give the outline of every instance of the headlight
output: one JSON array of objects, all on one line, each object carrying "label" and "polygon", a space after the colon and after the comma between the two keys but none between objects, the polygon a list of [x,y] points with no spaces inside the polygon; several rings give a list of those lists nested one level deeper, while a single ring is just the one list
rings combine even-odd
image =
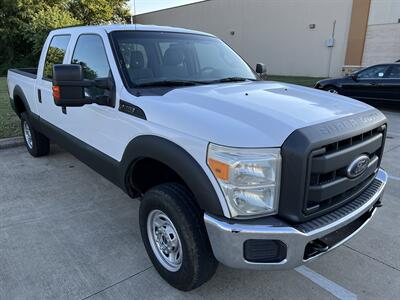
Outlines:
[{"label": "headlight", "polygon": [[258,215],[269,215],[277,212],[279,196],[281,161],[280,150],[276,148],[255,149],[235,148],[226,147],[210,144],[208,150],[207,163],[217,180],[223,192],[231,213],[232,217],[242,217]]}]

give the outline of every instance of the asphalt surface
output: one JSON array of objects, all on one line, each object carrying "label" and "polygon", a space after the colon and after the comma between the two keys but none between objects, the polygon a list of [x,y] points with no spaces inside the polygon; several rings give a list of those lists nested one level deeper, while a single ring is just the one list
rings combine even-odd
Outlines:
[{"label": "asphalt surface", "polygon": [[23,147],[0,150],[0,299],[151,299],[155,298],[180,299],[189,296],[193,298],[256,299],[400,299],[400,163],[400,112],[384,111],[389,119],[389,133],[383,162],[383,166],[391,176],[384,199],[384,205],[376,214],[374,219],[356,236],[344,245],[313,262],[296,270],[271,272],[235,270],[220,265],[213,279],[195,291],[184,293],[174,289],[163,281],[152,266],[143,246],[138,225],[138,214],[139,202],[131,199],[114,186],[66,152],[55,146],[48,157],[33,159]]}]

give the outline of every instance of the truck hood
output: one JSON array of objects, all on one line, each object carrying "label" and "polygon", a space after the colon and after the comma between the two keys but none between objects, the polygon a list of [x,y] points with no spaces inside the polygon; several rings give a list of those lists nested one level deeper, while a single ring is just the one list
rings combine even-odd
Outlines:
[{"label": "truck hood", "polygon": [[261,81],[259,82],[248,82],[198,86],[185,88],[177,88],[160,97],[149,96],[139,104],[144,110],[149,121],[217,144],[235,147],[280,147],[287,137],[296,129],[360,113],[369,110],[374,110],[371,106],[349,98],[309,88],[288,84]]}]

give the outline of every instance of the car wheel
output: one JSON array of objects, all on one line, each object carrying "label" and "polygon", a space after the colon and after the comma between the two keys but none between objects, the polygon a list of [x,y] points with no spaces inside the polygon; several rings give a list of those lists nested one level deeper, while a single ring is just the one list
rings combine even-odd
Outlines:
[{"label": "car wheel", "polygon": [[161,277],[174,287],[184,291],[188,291],[198,287],[210,279],[215,272],[218,264],[212,252],[211,246],[209,242],[201,212],[193,202],[193,197],[189,191],[182,185],[174,183],[168,183],[154,187],[144,194],[140,207],[139,219],[142,238],[147,252],[153,264]]},{"label": "car wheel", "polygon": [[26,148],[31,155],[35,157],[45,156],[49,153],[50,145],[49,139],[39,132],[34,129],[28,120],[27,114],[22,112],[21,117],[21,122],[22,132]]},{"label": "car wheel", "polygon": [[328,92],[335,94],[340,94],[338,89],[337,88],[332,86],[327,86],[329,87],[325,87],[324,90],[326,90]]}]

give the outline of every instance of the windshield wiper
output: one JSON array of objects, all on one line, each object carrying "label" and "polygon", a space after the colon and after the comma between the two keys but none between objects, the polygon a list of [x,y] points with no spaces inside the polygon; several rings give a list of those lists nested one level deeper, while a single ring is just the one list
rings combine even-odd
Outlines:
[{"label": "windshield wiper", "polygon": [[166,80],[150,82],[138,83],[140,84],[135,85],[135,87],[158,87],[179,86],[192,86],[204,84],[224,83],[231,82],[236,82],[253,81],[257,81],[257,79],[248,78],[240,77],[226,77],[228,78],[216,79],[218,80],[204,81],[182,80]]},{"label": "windshield wiper", "polygon": [[250,78],[238,77],[227,77],[225,78],[209,81],[202,82],[205,83],[210,84],[215,83],[219,83],[236,82],[253,81],[257,81],[257,79]]},{"label": "windshield wiper", "polygon": [[156,87],[161,86],[159,87],[178,86],[192,86],[202,84],[202,82],[195,81],[181,80],[161,80],[163,81],[146,82],[135,85],[135,87]]}]

